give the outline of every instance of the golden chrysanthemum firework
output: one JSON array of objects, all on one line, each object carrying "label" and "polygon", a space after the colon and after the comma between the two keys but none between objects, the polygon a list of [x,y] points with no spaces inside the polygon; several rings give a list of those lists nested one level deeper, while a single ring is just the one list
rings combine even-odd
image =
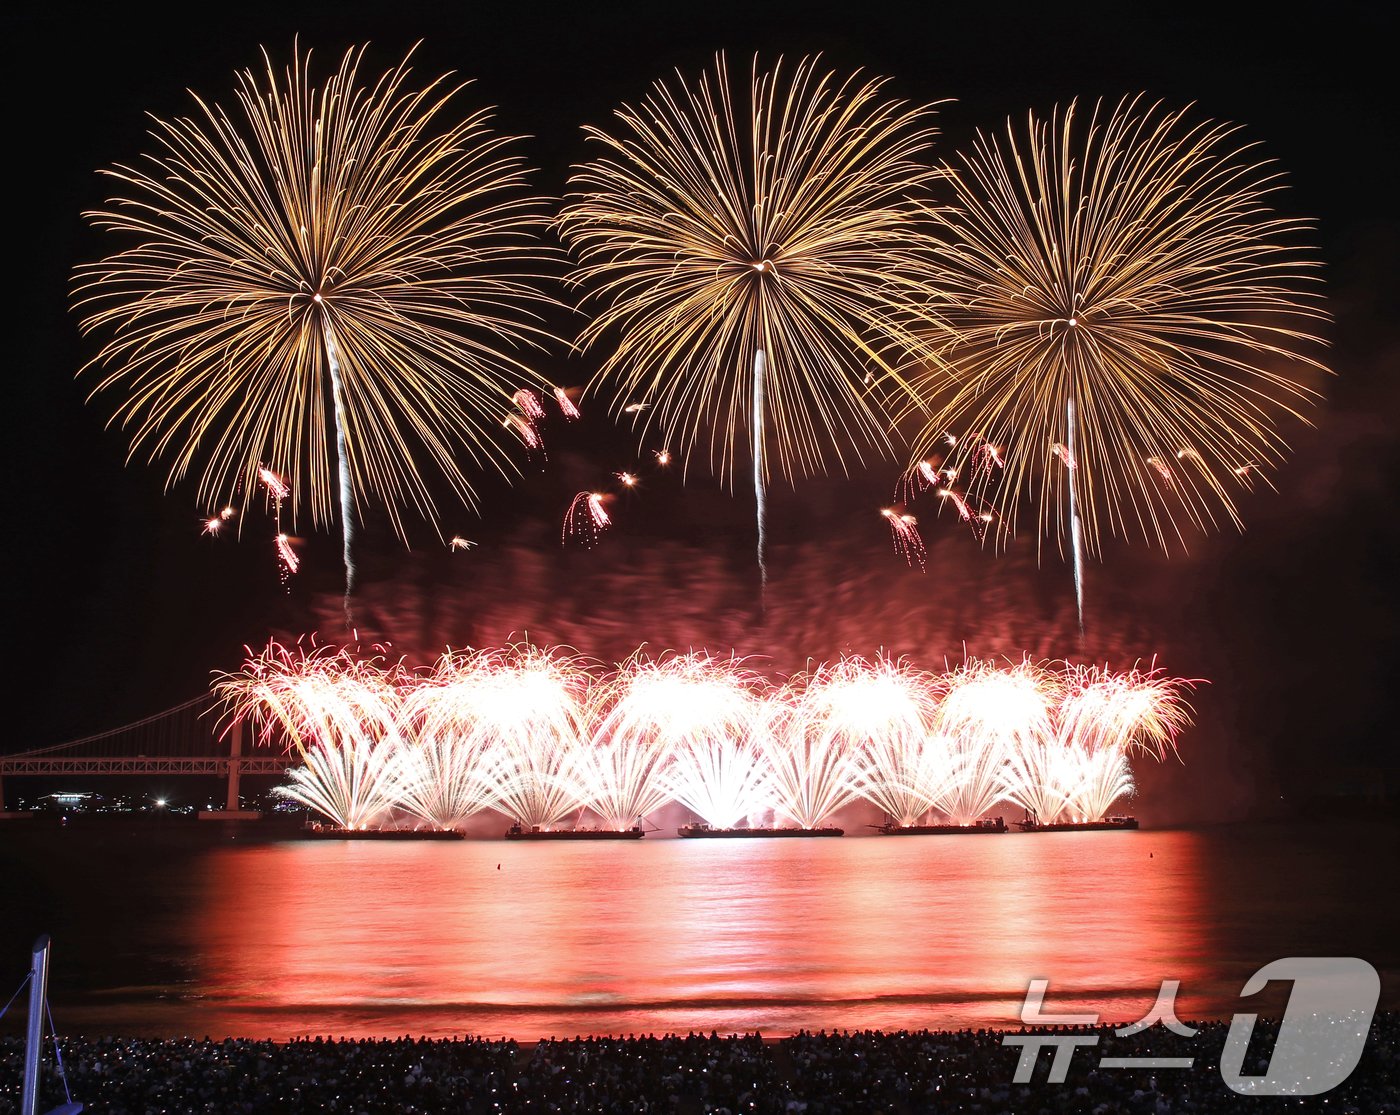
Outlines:
[{"label": "golden chrysanthemum firework", "polygon": [[373,83],[360,80],[365,48],[350,49],[324,83],[314,81],[309,51],[279,73],[265,53],[263,72],[241,72],[233,112],[198,98],[193,116],[151,123],[156,150],[139,163],[107,170],[123,191],[87,219],[133,243],[76,272],[76,300],[84,330],[107,338],[93,363],[104,369],[94,393],[116,397],[115,420],[131,432],[132,454],[168,461],[171,483],[198,469],[199,499],[218,506],[239,486],[252,490],[260,463],[291,479],[294,508],[306,504],[315,523],[333,519],[338,498],[347,535],[366,496],[382,501],[398,530],[406,507],[436,519],[429,474],[438,473],[468,503],[473,494],[464,465],[509,467],[500,420],[520,386],[543,383],[522,358],[542,336],[537,312],[548,300],[534,281],[547,254],[537,237],[547,224],[541,203],[522,195],[527,172],[511,138],[493,133],[488,110],[452,115],[461,87],[442,77],[417,90],[410,83],[409,57]]},{"label": "golden chrysanthemum firework", "polygon": [[[897,371],[903,358],[927,343],[912,321],[919,297],[938,284],[917,198],[936,173],[920,159],[933,140],[927,109],[886,98],[883,80],[855,76],[839,81],[810,57],[791,68],[753,69],[747,89],[735,89],[722,54],[698,81],[658,82],[639,106],[618,109],[616,130],[584,129],[605,154],[576,170],[560,225],[581,264],[576,276],[601,307],[582,336],[586,346],[606,336],[614,343],[594,382],[611,385],[614,410],[637,413],[644,432],[654,428],[689,461],[702,445],[714,472],[732,478],[744,453],[744,430],[765,432],[773,449],[756,448],[762,470],[771,451],[785,476],[823,471],[830,453],[840,462],[888,445],[888,424],[869,387]],[[753,392],[756,360],[766,365]]]},{"label": "golden chrysanthemum firework", "polygon": [[[940,353],[948,364],[913,378],[916,398],[929,416],[915,461],[955,437],[960,439],[944,464],[993,505],[1005,530],[1014,530],[1018,504],[1028,493],[1037,506],[1039,535],[1065,541],[1074,501],[1088,550],[1099,553],[1105,536],[1140,537],[1165,549],[1184,540],[1184,526],[1241,525],[1236,494],[1281,461],[1286,449],[1278,424],[1314,402],[1323,309],[1316,262],[1299,239],[1310,225],[1273,210],[1282,175],[1238,140],[1234,125],[1190,122],[1189,110],[1169,111],[1134,98],[1084,111],[1074,104],[997,137],[982,133],[951,176],[957,202],[941,214],[952,334]],[[995,470],[984,465],[988,445],[1002,458]]]}]

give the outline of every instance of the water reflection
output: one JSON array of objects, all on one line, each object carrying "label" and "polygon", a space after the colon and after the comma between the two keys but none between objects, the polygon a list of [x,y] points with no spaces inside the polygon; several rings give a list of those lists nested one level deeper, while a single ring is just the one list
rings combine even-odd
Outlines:
[{"label": "water reflection", "polygon": [[1182,1016],[1228,1011],[1237,983],[1224,990],[1212,982],[1212,938],[1203,895],[1202,837],[1194,833],[1140,833],[824,841],[649,841],[611,845],[420,844],[311,842],[210,851],[189,932],[197,956],[193,1030],[283,1036],[307,1032],[549,1035],[662,1030],[1013,1024],[1030,978],[1049,977],[1054,1003],[1130,1021],[1147,1009],[1162,978],[1182,980]]}]

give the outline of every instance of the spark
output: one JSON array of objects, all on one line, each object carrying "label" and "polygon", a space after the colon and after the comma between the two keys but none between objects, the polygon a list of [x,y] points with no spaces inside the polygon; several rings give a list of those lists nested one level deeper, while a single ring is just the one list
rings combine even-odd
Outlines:
[{"label": "spark", "polygon": [[542,446],[542,441],[536,426],[522,415],[510,414],[502,421],[505,427],[514,430],[526,447],[531,450],[539,450]]},{"label": "spark", "polygon": [[260,466],[258,470],[258,477],[274,500],[279,503],[289,497],[291,490],[286,482],[270,469]]},{"label": "spark", "polygon": [[588,546],[595,544],[600,536],[612,523],[604,505],[606,494],[586,491],[577,494],[571,502],[564,516],[561,540],[565,544],[572,540]]},{"label": "spark", "polygon": [[301,563],[294,549],[288,536],[284,533],[279,533],[276,537],[276,546],[281,565],[287,575],[294,574],[298,571]]},{"label": "spark", "polygon": [[516,391],[512,397],[512,401],[521,412],[524,418],[532,422],[544,418],[545,412],[539,394],[529,389],[521,389]]},{"label": "spark", "polygon": [[1164,459],[1158,456],[1152,456],[1145,459],[1145,463],[1155,471],[1166,484],[1175,485],[1175,475],[1170,467]]},{"label": "spark", "polygon": [[638,478],[634,474],[624,471],[614,473],[615,478],[626,487],[631,488],[635,487],[638,482]]},{"label": "spark", "polygon": [[663,468],[669,466],[671,462],[671,455],[669,451],[665,449],[654,451],[654,457],[658,466]]},{"label": "spark", "polygon": [[220,516],[216,516],[203,520],[202,535],[218,536],[224,524],[224,520]]},{"label": "spark", "polygon": [[911,568],[916,564],[923,571],[926,566],[926,549],[917,527],[917,519],[909,514],[900,512],[892,508],[883,508],[880,513],[888,520],[891,530],[894,549],[899,556],[903,557]]},{"label": "spark", "polygon": [[582,416],[580,410],[570,397],[566,389],[562,387],[555,387],[553,393],[562,414],[566,420],[576,420]]},{"label": "spark", "polygon": [[625,405],[622,409],[624,414],[637,414],[649,409],[651,404],[638,402]]},{"label": "spark", "polygon": [[449,542],[448,547],[451,551],[466,551],[475,547],[478,544],[459,535],[454,535]]}]

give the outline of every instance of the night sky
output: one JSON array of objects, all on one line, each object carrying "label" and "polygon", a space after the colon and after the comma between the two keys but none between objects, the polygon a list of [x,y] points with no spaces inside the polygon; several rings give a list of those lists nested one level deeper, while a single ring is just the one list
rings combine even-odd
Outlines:
[{"label": "night sky", "polygon": [[[944,156],[961,148],[975,130],[1068,100],[1144,92],[1236,123],[1289,173],[1288,209],[1316,218],[1332,313],[1332,379],[1314,425],[1285,431],[1296,452],[1275,483],[1244,502],[1248,533],[1192,539],[1189,557],[1112,545],[1090,580],[1097,627],[1087,651],[1115,663],[1159,651],[1171,672],[1212,680],[1197,702],[1202,726],[1185,740],[1186,767],[1160,776],[1183,816],[1189,800],[1232,782],[1231,807],[1379,778],[1397,784],[1390,692],[1395,671],[1397,441],[1396,127],[1392,78],[1394,33],[1378,13],[1329,5],[1307,22],[1273,11],[1230,13],[1225,5],[1042,5],[1030,16],[997,4],[791,3],[617,4],[263,3],[38,5],[7,15],[7,163],[12,237],[6,418],[9,629],[16,654],[4,751],[39,746],[151,713],[202,691],[212,670],[236,667],[242,644],[317,627],[335,612],[336,540],[326,533],[306,544],[307,570],[285,594],[265,546],[251,535],[236,543],[202,539],[192,484],[165,492],[160,469],[123,463],[126,444],[73,376],[95,346],[79,337],[67,294],[71,266],[110,250],[78,215],[106,197],[96,170],[147,151],[143,112],[169,117],[191,107],[186,89],[227,101],[235,70],[256,64],[264,44],[283,62],[295,37],[329,57],[370,41],[372,70],[389,67],[418,39],[417,72],[477,78],[463,102],[497,104],[501,130],[527,135],[541,193],[562,193],[568,166],[586,155],[578,126],[597,123],[676,67],[693,75],[721,48],[737,59],[822,52],[833,68],[890,75],[893,93],[916,101],[954,99],[939,111]],[[637,460],[632,436],[597,414],[576,429],[553,428],[550,460],[513,489],[483,483],[480,518],[445,508],[443,528],[481,541],[473,556],[448,555],[428,527],[413,527],[411,555],[372,517],[365,530],[367,631],[415,652],[523,631],[605,657],[625,643],[726,638],[787,668],[795,656],[890,647],[933,665],[961,653],[1073,654],[1067,574],[1055,556],[1037,571],[1030,538],[1003,557],[979,550],[945,518],[927,531],[935,565],[922,579],[895,559],[877,512],[899,467],[891,460],[860,476],[774,490],[777,619],[757,628],[740,605],[750,573],[750,505],[703,476],[652,479],[603,546],[586,556],[559,553],[558,520],[569,493]],[[680,617],[673,601],[677,569],[703,570],[711,615]],[[584,383],[594,362],[556,352],[546,359],[558,382]]]}]

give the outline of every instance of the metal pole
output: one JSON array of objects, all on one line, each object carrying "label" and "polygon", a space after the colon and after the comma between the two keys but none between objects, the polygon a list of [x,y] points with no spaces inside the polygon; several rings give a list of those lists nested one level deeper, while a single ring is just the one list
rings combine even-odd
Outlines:
[{"label": "metal pole", "polygon": [[232,728],[226,806],[226,812],[238,812],[241,808],[239,790],[241,767],[240,759],[243,739],[243,722],[238,720]]},{"label": "metal pole", "polygon": [[42,934],[33,945],[24,1068],[21,1101],[21,1115],[37,1115],[40,1064],[42,1048],[50,940],[48,934]]}]

